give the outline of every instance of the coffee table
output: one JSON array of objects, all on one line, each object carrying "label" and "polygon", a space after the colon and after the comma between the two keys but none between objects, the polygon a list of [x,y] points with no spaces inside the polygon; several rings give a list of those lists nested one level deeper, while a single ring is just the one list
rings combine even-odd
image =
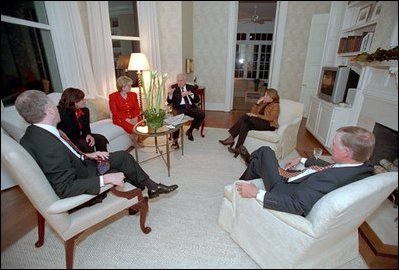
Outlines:
[{"label": "coffee table", "polygon": [[[138,122],[134,127],[133,131],[135,134],[150,137],[154,137],[155,143],[155,150],[159,155],[139,162],[138,151],[137,146],[135,149],[135,154],[137,162],[141,163],[152,159],[160,156],[163,160],[168,170],[168,177],[170,177],[170,152],[169,148],[168,135],[180,129],[180,134],[183,134],[183,124],[187,121],[185,120],[180,123],[176,125],[171,128],[164,124],[163,126],[156,130],[149,128],[146,123],[145,119]],[[158,145],[158,137],[165,136],[166,142],[165,144],[166,148],[166,154],[161,148],[162,145]],[[184,155],[184,137],[185,136],[181,135],[181,147],[182,155]],[[166,155],[166,161],[165,158],[165,153]]]}]

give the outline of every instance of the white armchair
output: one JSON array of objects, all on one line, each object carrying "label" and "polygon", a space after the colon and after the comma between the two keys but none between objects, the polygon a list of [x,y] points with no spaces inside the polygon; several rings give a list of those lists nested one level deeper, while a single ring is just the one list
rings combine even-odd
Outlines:
[{"label": "white armchair", "polygon": [[1,135],[1,162],[3,166],[7,167],[11,177],[16,181],[37,211],[38,223],[38,240],[34,246],[39,247],[44,244],[44,222],[46,221],[65,243],[66,265],[67,268],[72,268],[73,264],[74,243],[78,236],[87,229],[112,216],[128,208],[131,215],[140,212],[140,222],[141,230],[146,234],[150,232],[152,228],[144,226],[148,209],[148,198],[142,196],[142,191],[127,183],[122,189],[112,188],[112,185],[107,185],[101,189],[101,193],[111,189],[106,198],[100,203],[69,213],[70,210],[86,202],[96,196],[85,194],[64,199],[60,199],[56,194],[40,168],[33,158],[22,146],[9,136],[2,132]]},{"label": "white armchair", "polygon": [[250,153],[263,146],[270,146],[276,154],[277,159],[281,159],[283,158],[295,149],[297,141],[297,135],[301,122],[304,109],[304,105],[301,103],[286,99],[281,98],[280,103],[279,128],[273,131],[265,131],[253,130],[249,131],[244,143],[244,145]]},{"label": "white armchair", "polygon": [[[266,209],[255,199],[242,198],[237,192],[233,184],[225,187],[223,200],[218,221],[220,226],[229,233],[231,238],[239,245],[263,268],[336,268],[355,258],[358,254],[358,228],[376,209],[398,185],[398,172],[386,172],[363,179],[335,190],[327,194],[318,201],[306,217],[278,211]],[[264,189],[262,180],[256,178],[253,182]]]}]

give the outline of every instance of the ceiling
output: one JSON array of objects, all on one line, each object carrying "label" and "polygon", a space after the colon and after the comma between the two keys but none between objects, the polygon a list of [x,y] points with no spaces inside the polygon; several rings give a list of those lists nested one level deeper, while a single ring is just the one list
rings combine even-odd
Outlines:
[{"label": "ceiling", "polygon": [[242,20],[251,19],[254,14],[255,8],[256,5],[256,14],[260,17],[264,19],[274,19],[276,10],[277,1],[239,1],[238,21]]}]

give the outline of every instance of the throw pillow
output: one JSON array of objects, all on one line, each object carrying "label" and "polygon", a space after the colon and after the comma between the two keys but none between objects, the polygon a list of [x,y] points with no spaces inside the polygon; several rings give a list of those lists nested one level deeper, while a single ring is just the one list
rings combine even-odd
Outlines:
[{"label": "throw pillow", "polygon": [[101,120],[105,119],[110,118],[110,113],[108,100],[104,98],[98,97],[99,98],[90,99],[86,99],[86,106],[90,111],[90,122],[92,123]]}]

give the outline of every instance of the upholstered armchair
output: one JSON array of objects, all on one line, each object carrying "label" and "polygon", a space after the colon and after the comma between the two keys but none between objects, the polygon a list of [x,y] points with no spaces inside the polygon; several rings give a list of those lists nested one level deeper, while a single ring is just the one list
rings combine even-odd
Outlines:
[{"label": "upholstered armchair", "polygon": [[2,171],[4,166],[23,191],[37,211],[38,227],[38,240],[34,246],[39,247],[44,244],[44,224],[45,220],[65,243],[66,267],[73,268],[73,257],[75,240],[87,229],[120,212],[125,209],[129,209],[129,214],[134,214],[140,211],[140,222],[141,230],[146,234],[150,232],[152,228],[144,226],[148,209],[148,198],[142,196],[142,191],[127,183],[122,189],[117,189],[111,185],[107,185],[101,188],[101,193],[111,189],[104,200],[100,203],[74,211],[69,214],[69,210],[81,205],[96,196],[85,194],[64,199],[60,199],[56,194],[38,165],[28,152],[18,143],[2,131],[1,136],[1,155]]},{"label": "upholstered armchair", "polygon": [[[398,172],[387,172],[363,179],[337,189],[327,194],[318,201],[306,217],[278,211],[266,209],[254,198],[242,198],[237,192],[234,184],[225,187],[223,200],[218,221],[220,226],[229,233],[231,238],[252,258],[263,268],[281,269],[286,268],[336,268],[356,258],[359,254],[358,237],[358,228],[380,205],[398,185]],[[251,181],[264,189],[262,179],[256,179]]]},{"label": "upholstered armchair", "polygon": [[244,143],[244,145],[250,153],[256,150],[262,146],[268,146],[272,148],[276,154],[277,159],[282,159],[295,149],[297,141],[297,136],[304,109],[304,105],[301,103],[286,99],[281,98],[280,103],[279,128],[273,131],[265,131],[253,130],[249,131]]}]

